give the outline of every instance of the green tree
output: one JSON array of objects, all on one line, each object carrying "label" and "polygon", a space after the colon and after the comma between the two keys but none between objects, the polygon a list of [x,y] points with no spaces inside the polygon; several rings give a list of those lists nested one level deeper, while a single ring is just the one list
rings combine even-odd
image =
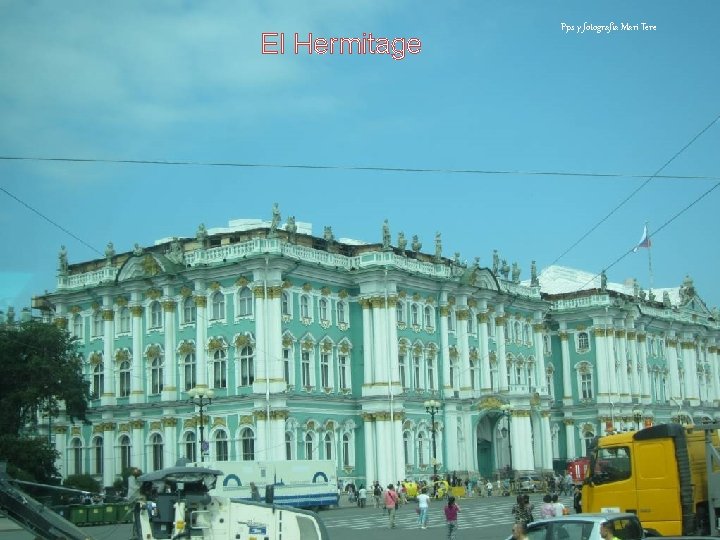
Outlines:
[{"label": "green tree", "polygon": [[101,489],[101,484],[90,475],[86,474],[75,474],[67,477],[63,484],[65,487],[87,491],[93,493],[99,493]]},{"label": "green tree", "polygon": [[28,425],[36,423],[38,411],[48,412],[55,417],[58,413],[58,401],[64,401],[67,414],[73,419],[85,419],[89,396],[89,384],[83,377],[81,360],[78,355],[75,340],[65,331],[52,324],[31,321],[13,325],[6,325],[0,328],[0,369],[3,376],[0,380],[0,434],[22,434]]},{"label": "green tree", "polygon": [[[54,454],[47,440],[35,439],[39,413],[57,417],[62,404],[71,421],[85,419],[89,396],[89,384],[83,377],[81,360],[77,353],[75,341],[66,331],[52,324],[32,321],[15,324],[0,325],[0,428],[0,436],[3,442],[0,446],[0,458],[32,475],[38,480],[50,478],[58,474],[53,464]],[[23,459],[28,453],[23,449],[36,449],[51,452],[52,459],[35,455],[37,467],[27,467],[33,462]]]}]

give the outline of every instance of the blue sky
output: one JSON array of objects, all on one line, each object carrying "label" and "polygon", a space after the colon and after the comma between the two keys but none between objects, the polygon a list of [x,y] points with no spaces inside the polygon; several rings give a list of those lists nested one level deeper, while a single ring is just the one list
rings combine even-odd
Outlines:
[{"label": "blue sky", "polygon": [[[491,265],[492,249],[523,269],[522,278],[528,278],[531,259],[542,269],[554,261],[720,115],[718,67],[720,2],[651,0],[580,2],[575,0],[337,1],[38,1],[3,0],[0,7],[0,156],[332,166],[337,169],[186,166],[0,160],[0,221],[3,256],[0,262],[0,308],[29,306],[31,296],[54,289],[58,249],[66,244],[71,264],[94,258],[111,239],[119,253],[167,236],[193,236],[201,221],[212,229],[239,218],[270,218],[272,203],[278,201],[283,216],[313,223],[315,235],[331,224],[336,236],[380,242],[382,221],[387,218],[393,233],[417,234],[431,252],[436,231],[442,232],[444,253]],[[556,263],[599,273],[639,241],[645,220],[653,232],[719,182],[720,124],[716,122],[662,171],[664,175],[717,177],[703,180],[654,179]],[[688,273],[709,307],[720,305],[717,281],[720,189],[715,189],[653,237],[652,257],[655,287],[678,286]],[[422,41],[421,53],[396,61],[385,55],[294,55],[291,44],[295,32],[316,37],[416,37]],[[350,167],[380,167],[442,170],[537,171],[622,174],[618,177],[370,171]],[[610,282],[636,277],[645,288],[649,282],[646,251],[623,258],[607,271]],[[608,24],[654,24],[657,30],[565,33],[560,25]],[[261,55],[262,32],[285,32],[285,55]],[[8,192],[79,238],[82,242],[35,214]]]}]

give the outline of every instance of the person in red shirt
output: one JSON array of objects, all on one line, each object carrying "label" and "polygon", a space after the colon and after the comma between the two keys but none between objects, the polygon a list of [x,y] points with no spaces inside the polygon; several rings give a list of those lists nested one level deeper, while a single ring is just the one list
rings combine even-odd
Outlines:
[{"label": "person in red shirt", "polygon": [[384,496],[385,507],[388,513],[389,517],[389,524],[390,528],[395,528],[395,520],[396,510],[398,503],[398,495],[394,488],[393,484],[389,484],[385,491]]},{"label": "person in red shirt", "polygon": [[444,507],[444,509],[447,525],[447,540],[455,540],[456,536],[457,526],[457,518],[460,507],[456,504],[454,496],[449,496],[447,506]]}]

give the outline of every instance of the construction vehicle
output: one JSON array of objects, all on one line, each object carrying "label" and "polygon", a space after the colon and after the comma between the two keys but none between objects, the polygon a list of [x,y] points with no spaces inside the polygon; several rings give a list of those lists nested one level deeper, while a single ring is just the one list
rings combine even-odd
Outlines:
[{"label": "construction vehicle", "polygon": [[[238,538],[261,538],[269,540],[329,540],[327,530],[317,515],[312,512],[274,504],[271,489],[266,492],[265,502],[238,501],[223,497],[211,496],[209,492],[223,472],[213,469],[179,466],[139,476],[138,480],[140,484],[139,497],[133,504],[133,539],[153,540],[182,538],[192,540],[208,539],[227,540]],[[93,540],[91,536],[18,489],[5,474],[0,474],[0,510],[19,525],[43,540]]]},{"label": "construction vehicle", "polygon": [[665,536],[717,534],[717,516],[720,509],[720,458],[717,432],[720,424],[707,424],[683,426],[677,424],[662,424],[640,430],[607,435],[597,438],[589,450],[590,461],[582,492],[582,512],[627,512],[636,514],[646,528],[653,529]]}]

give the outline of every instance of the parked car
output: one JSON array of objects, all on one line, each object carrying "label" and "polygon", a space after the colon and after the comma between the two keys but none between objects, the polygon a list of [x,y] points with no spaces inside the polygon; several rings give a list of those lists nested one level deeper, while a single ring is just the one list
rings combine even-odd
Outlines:
[{"label": "parked car", "polygon": [[642,540],[647,536],[637,515],[628,513],[601,513],[587,514],[583,513],[535,521],[528,525],[528,540],[602,540],[600,534],[600,525],[605,522],[612,522],[615,529],[615,536],[621,540]]},{"label": "parked car", "polygon": [[530,492],[534,493],[543,490],[543,482],[540,476],[530,475],[523,476],[519,476],[516,480],[516,484],[518,491],[523,492]]}]

